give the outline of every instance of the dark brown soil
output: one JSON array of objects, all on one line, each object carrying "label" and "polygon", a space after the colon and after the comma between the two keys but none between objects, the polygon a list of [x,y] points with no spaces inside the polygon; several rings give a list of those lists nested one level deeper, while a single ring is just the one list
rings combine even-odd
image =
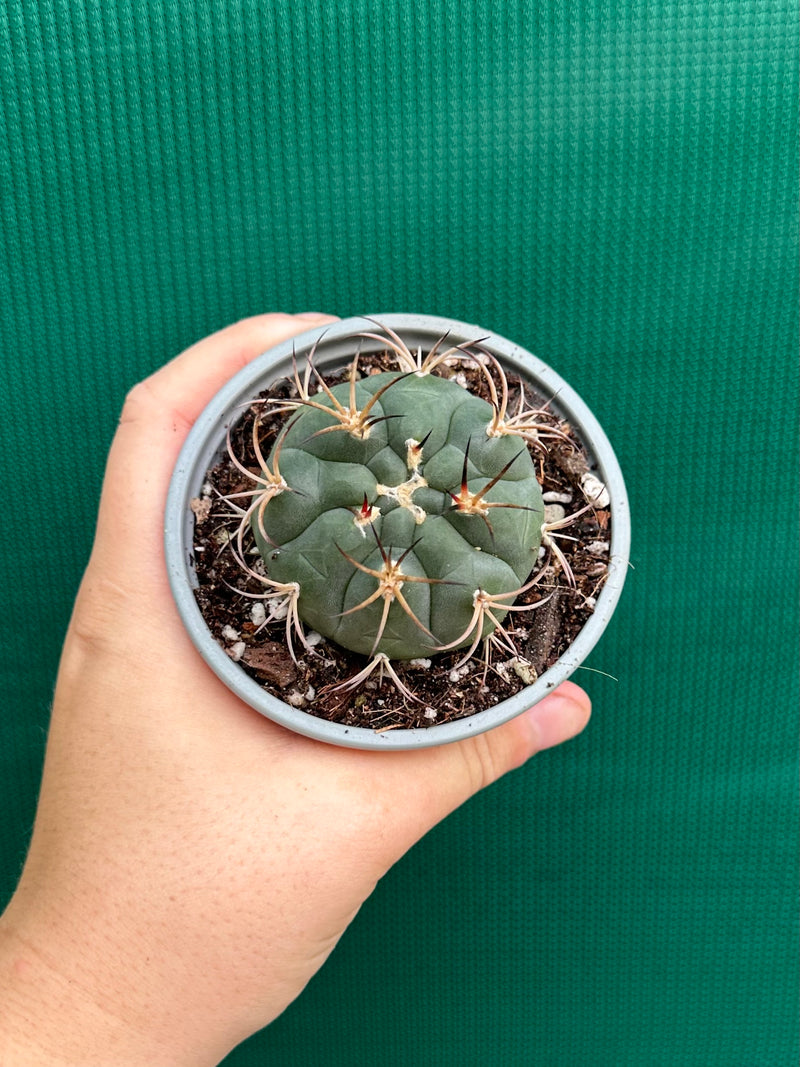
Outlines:
[{"label": "dark brown soil", "polygon": [[[607,573],[610,519],[608,510],[588,509],[563,531],[558,543],[575,577],[571,586],[558,560],[548,549],[541,552],[541,581],[517,603],[550,598],[535,610],[509,613],[504,624],[513,638],[518,655],[495,649],[487,669],[480,647],[468,664],[456,669],[464,649],[435,655],[429,660],[392,663],[402,683],[414,694],[415,700],[405,699],[393,682],[376,671],[352,691],[330,689],[361,671],[369,661],[321,638],[309,654],[294,636],[295,662],[287,648],[285,619],[270,620],[270,604],[258,599],[265,587],[244,574],[228,544],[240,521],[222,497],[251,488],[252,484],[227,458],[209,473],[201,497],[193,502],[196,521],[194,556],[199,585],[195,596],[212,633],[229,655],[266,689],[283,700],[317,716],[349,725],[381,730],[430,726],[473,714],[503,700],[522,689],[556,661],[588,620]],[[549,421],[570,439],[547,441],[547,449],[530,448],[546,498],[556,493],[567,516],[582,509],[586,502],[579,483],[591,465],[569,426],[552,415]],[[262,451],[266,455],[286,416],[263,416],[263,403],[254,403],[231,432],[232,451],[246,468],[259,471],[251,442],[253,419],[262,412]],[[444,374],[465,374],[472,391],[487,396],[484,378],[468,363],[442,369]],[[381,355],[360,359],[363,374],[394,366]],[[294,386],[283,380],[261,398],[295,395]],[[526,388],[528,404],[544,405],[548,398],[537,398]],[[515,388],[512,384],[509,411],[514,411]],[[331,384],[343,376],[327,378]]]}]

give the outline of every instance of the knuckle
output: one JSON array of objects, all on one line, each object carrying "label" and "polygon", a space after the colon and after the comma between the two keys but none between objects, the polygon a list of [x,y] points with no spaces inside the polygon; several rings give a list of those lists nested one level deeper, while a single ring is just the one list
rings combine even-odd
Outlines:
[{"label": "knuckle", "polygon": [[78,650],[90,658],[109,653],[119,644],[119,618],[128,614],[129,594],[115,582],[104,577],[94,578],[87,573],[78,595],[69,628],[69,635]]},{"label": "knuckle", "polygon": [[501,749],[498,731],[490,731],[471,738],[463,744],[462,754],[470,787],[473,793],[477,793],[498,779],[507,769],[507,762]]},{"label": "knuckle", "polygon": [[156,401],[152,384],[150,379],[143,379],[130,388],[125,397],[120,418],[120,424],[136,423],[152,414]]}]

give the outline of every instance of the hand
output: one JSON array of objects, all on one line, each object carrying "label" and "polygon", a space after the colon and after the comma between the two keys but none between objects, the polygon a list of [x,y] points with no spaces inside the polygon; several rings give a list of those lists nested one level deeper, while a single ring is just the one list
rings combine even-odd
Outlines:
[{"label": "hand", "polygon": [[275,1018],[319,968],[380,877],[426,831],[474,793],[537,752],[578,734],[589,718],[589,698],[567,681],[531,711],[488,733],[456,744],[416,752],[374,753],[335,748],[285,731],[242,704],[205,666],[183,630],[168,589],[161,544],[163,508],[170,474],[187,431],[213,393],[245,363],[274,344],[331,318],[272,314],[245,320],[198,343],[130,392],[110,451],[93,550],[65,641],[53,707],[40,799],[30,851],[17,892],[0,923],[0,1058],[4,1065],[99,1064],[169,1066],[215,1064],[240,1041]]}]

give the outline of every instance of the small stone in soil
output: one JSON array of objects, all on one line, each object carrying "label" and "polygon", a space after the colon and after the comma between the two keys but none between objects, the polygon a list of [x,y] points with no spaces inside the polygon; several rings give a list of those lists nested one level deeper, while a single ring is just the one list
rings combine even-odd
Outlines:
[{"label": "small stone in soil", "polygon": [[277,642],[266,642],[262,645],[249,647],[242,656],[243,662],[265,680],[282,688],[286,688],[297,680],[297,670],[287,651],[285,646]]},{"label": "small stone in soil", "polygon": [[198,523],[205,522],[208,518],[212,508],[213,502],[211,498],[193,498],[190,502],[190,507],[195,516]]}]

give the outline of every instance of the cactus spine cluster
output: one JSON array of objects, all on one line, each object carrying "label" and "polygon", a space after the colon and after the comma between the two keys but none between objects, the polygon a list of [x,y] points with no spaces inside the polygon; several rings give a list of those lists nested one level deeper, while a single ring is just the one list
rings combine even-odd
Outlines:
[{"label": "cactus spine cluster", "polygon": [[261,455],[257,426],[254,439],[262,468],[247,515],[264,564],[267,595],[286,594],[302,640],[300,621],[349,650],[386,661],[427,657],[445,649],[476,645],[498,626],[533,570],[542,537],[542,495],[524,433],[514,429],[489,372],[475,361],[490,388],[491,404],[440,373],[447,357],[471,358],[462,348],[414,357],[396,333],[382,339],[397,358],[398,370],[362,375],[354,358],[347,381],[329,387],[309,359],[303,382],[296,372],[297,399],[276,403],[286,418],[267,459]]}]

